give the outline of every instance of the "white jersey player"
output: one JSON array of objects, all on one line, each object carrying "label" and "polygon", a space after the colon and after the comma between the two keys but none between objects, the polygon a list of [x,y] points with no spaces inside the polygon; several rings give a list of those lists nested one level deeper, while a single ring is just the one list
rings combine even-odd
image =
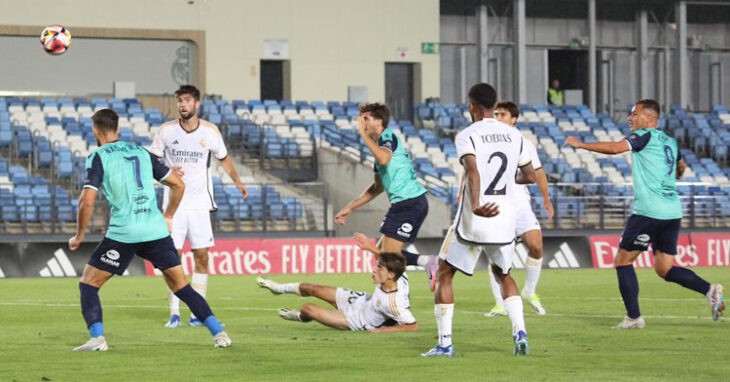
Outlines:
[{"label": "white jersey player", "polygon": [[[214,156],[222,165],[243,195],[247,198],[247,190],[240,180],[228,153],[222,136],[216,125],[198,118],[198,112],[200,108],[200,91],[192,85],[185,85],[175,92],[177,99],[180,119],[163,124],[158,130],[149,151],[159,157],[164,157],[167,165],[181,175],[185,185],[184,196],[172,220],[172,230],[171,235],[176,248],[181,255],[186,237],[190,242],[194,256],[195,264],[192,280],[192,287],[205,298],[207,288],[208,266],[208,250],[214,243],[210,212],[217,209],[214,197],[212,179],[210,172],[210,162]],[[168,298],[170,305],[170,321],[164,326],[174,328],[181,326],[178,298],[168,290]],[[191,326],[203,325],[192,313],[189,322]],[[166,188],[162,205],[168,204],[169,192]]]},{"label": "white jersey player", "polygon": [[[454,349],[452,342],[452,323],[454,304],[452,285],[454,276],[457,270],[467,275],[472,275],[482,252],[492,261],[492,270],[502,287],[505,304],[513,325],[512,333],[515,344],[515,354],[523,355],[529,352],[521,302],[517,285],[509,274],[514,250],[515,226],[516,221],[514,207],[516,184],[534,182],[535,174],[528,156],[523,150],[523,137],[519,131],[493,118],[493,112],[496,101],[496,91],[490,85],[482,83],[473,86],[469,92],[469,109],[474,123],[456,135],[456,148],[465,172],[462,196],[455,220],[444,241],[439,256],[438,282],[435,294],[435,312],[439,337],[439,344],[421,356],[428,357],[454,357]],[[518,167],[521,172],[515,180]]]},{"label": "white jersey player", "polygon": [[[532,209],[531,200],[532,198],[527,186],[517,184],[515,207],[516,224],[515,229],[515,235],[521,238],[528,249],[528,257],[526,261],[526,274],[525,285],[520,295],[529,303],[535,313],[542,315],[546,313],[536,292],[536,288],[542,267],[543,247],[542,235],[540,225]],[[538,187],[543,199],[543,208],[547,213],[548,219],[552,219],[554,211],[548,192],[548,182],[536,149],[533,143],[526,139],[523,142],[523,150],[530,158],[536,174]],[[520,112],[518,106],[512,102],[499,102],[495,108],[495,118],[508,125],[515,126]],[[485,314],[489,317],[506,315],[500,288],[493,274],[490,273],[490,282],[495,301],[495,305],[490,312]]]},{"label": "white jersey player", "polygon": [[344,288],[304,283],[279,284],[264,277],[258,277],[257,282],[260,287],[268,289],[275,294],[290,293],[305,297],[309,296],[316,297],[331,304],[335,309],[328,309],[315,304],[303,304],[300,311],[287,308],[279,309],[280,318],[293,321],[308,322],[313,320],[336,329],[357,331],[362,330],[375,332],[418,331],[418,325],[410,309],[409,288],[408,278],[405,273],[406,261],[402,254],[392,253],[381,253],[372,275],[373,282],[377,285],[372,294],[352,290]]}]

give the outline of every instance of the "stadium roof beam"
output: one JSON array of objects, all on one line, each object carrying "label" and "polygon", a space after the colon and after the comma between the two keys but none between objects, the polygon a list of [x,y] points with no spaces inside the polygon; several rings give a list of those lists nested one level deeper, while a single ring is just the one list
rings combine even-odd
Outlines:
[{"label": "stadium roof beam", "polygon": [[514,87],[513,98],[519,103],[527,103],[527,92],[526,79],[527,75],[526,64],[526,13],[525,0],[513,0],[513,19],[515,47],[514,52],[514,56],[516,72],[514,76]]},{"label": "stadium roof beam", "polygon": [[589,90],[588,94],[589,106],[591,110],[597,110],[597,48],[596,17],[596,0],[588,0],[588,35],[589,39],[588,62],[588,76]]},{"label": "stadium roof beam", "polygon": [[637,10],[637,51],[637,67],[639,75],[639,98],[644,99],[649,97],[649,81],[648,58],[648,47],[649,43],[648,38],[648,12],[646,8],[642,7]]},{"label": "stadium roof beam", "polygon": [[[488,9],[486,5],[481,5],[478,7],[479,33],[478,51],[479,63],[479,74],[480,82],[488,83],[489,63],[488,29]],[[496,87],[499,87],[499,84],[491,84]]]},{"label": "stadium roof beam", "polygon": [[687,1],[677,1],[675,11],[675,21],[677,25],[677,39],[676,56],[677,64],[675,65],[676,71],[676,76],[678,83],[677,94],[674,100],[682,106],[689,109],[688,100],[689,100],[688,71],[687,40]]}]

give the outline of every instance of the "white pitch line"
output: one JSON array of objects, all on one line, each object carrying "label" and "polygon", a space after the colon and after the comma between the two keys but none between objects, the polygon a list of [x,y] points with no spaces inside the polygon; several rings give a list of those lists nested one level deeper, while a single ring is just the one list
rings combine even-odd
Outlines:
[{"label": "white pitch line", "polygon": [[[589,318],[623,318],[623,315],[593,314],[555,313],[547,313],[547,317]],[[58,307],[79,308],[80,304],[60,304],[42,303],[20,302],[0,302],[0,305],[9,306],[27,306],[50,307]],[[101,306],[104,308],[133,309],[154,309],[167,310],[168,306],[148,305],[116,305],[111,304]],[[240,307],[216,307],[215,310],[219,311],[268,311],[273,312],[279,310],[274,308]],[[711,319],[711,317],[685,316],[642,316],[647,319],[667,319],[706,320]],[[482,315],[487,312],[477,311],[473,311],[456,309],[455,312],[467,314],[473,314]],[[434,312],[431,310],[422,310],[420,313],[426,314]],[[728,321],[728,318],[720,318],[720,321]]]},{"label": "white pitch line", "polygon": [[[586,301],[604,301],[608,300],[613,301],[622,301],[622,298],[618,297],[549,297],[541,296],[541,300],[551,301],[552,300],[563,300]],[[639,300],[642,301],[669,302],[690,302],[707,303],[707,299],[695,298],[687,298],[683,299],[673,298],[641,298],[640,296]],[[426,299],[433,300],[433,297],[429,296],[415,296],[410,299]],[[470,298],[456,298],[459,300],[474,301],[483,300],[480,298]],[[490,296],[483,297],[489,299]]]}]

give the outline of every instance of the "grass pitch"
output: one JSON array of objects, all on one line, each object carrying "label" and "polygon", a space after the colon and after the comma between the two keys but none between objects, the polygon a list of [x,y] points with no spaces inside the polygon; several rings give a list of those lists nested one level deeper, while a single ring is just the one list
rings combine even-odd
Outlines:
[{"label": "grass pitch", "polygon": [[[652,270],[637,270],[641,286],[640,305],[648,326],[641,330],[617,331],[610,328],[622,319],[624,312],[613,270],[544,270],[538,289],[549,315],[536,317],[526,305],[525,310],[532,355],[525,357],[514,357],[508,317],[488,318],[482,316],[493,304],[485,271],[470,278],[459,274],[455,280],[456,308],[453,334],[456,353],[455,359],[424,359],[419,356],[436,344],[436,327],[433,315],[433,299],[423,272],[411,272],[411,304],[421,329],[416,333],[377,334],[338,331],[313,323],[304,324],[280,320],[275,311],[280,307],[298,308],[306,300],[292,295],[275,296],[255,285],[255,277],[210,277],[209,302],[235,343],[229,349],[216,349],[206,328],[164,329],[168,314],[165,287],[161,278],[137,277],[115,277],[100,291],[109,352],[71,353],[71,349],[89,339],[79,307],[77,279],[0,279],[0,381],[134,381],[143,380],[212,381],[216,380],[285,381],[364,381],[387,380],[403,381],[566,380],[714,380],[725,380],[730,372],[726,357],[730,352],[730,329],[728,319],[712,322],[707,302],[700,295],[659,279]],[[303,281],[373,291],[368,274],[354,275],[313,275],[272,277],[279,282]],[[728,268],[696,269],[703,278],[730,286]],[[515,271],[521,286],[524,272]],[[186,323],[189,313],[183,308],[183,319]]]}]

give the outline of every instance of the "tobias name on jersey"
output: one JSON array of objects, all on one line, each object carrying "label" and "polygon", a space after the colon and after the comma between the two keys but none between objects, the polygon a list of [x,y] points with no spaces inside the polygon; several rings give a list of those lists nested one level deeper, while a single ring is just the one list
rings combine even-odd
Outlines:
[{"label": "tobias name on jersey", "polygon": [[194,151],[175,149],[171,149],[170,152],[174,162],[179,163],[196,163],[204,157],[204,153],[199,151]]},{"label": "tobias name on jersey", "polygon": [[482,135],[480,136],[482,140],[483,143],[510,143],[512,142],[512,138],[510,135],[506,134],[492,134],[488,135]]}]

